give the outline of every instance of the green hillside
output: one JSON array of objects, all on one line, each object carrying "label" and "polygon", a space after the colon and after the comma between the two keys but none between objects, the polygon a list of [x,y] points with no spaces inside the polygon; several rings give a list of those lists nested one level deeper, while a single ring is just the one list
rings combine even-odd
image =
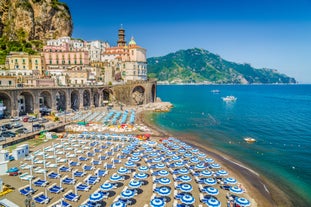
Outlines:
[{"label": "green hillside", "polygon": [[156,57],[148,58],[148,72],[150,78],[156,78],[160,81],[167,81],[170,83],[202,83],[200,82],[211,83],[224,84],[228,83],[241,84],[264,83],[296,83],[295,79],[279,73],[275,70],[269,69],[256,69],[247,64],[239,64],[227,61],[223,59],[219,56],[202,49],[194,48],[195,49],[182,50],[160,57]]}]

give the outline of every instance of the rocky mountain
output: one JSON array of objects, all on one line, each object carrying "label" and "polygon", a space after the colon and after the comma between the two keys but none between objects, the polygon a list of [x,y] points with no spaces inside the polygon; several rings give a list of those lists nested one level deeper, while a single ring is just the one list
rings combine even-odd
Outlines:
[{"label": "rocky mountain", "polygon": [[148,72],[150,78],[157,78],[159,81],[169,83],[197,83],[236,84],[274,83],[296,83],[295,79],[279,73],[277,70],[264,68],[260,69],[256,69],[247,64],[239,64],[222,59],[221,57],[203,49],[193,48],[195,49],[180,50],[174,53],[171,53],[165,56],[148,58]]},{"label": "rocky mountain", "polygon": [[0,37],[5,39],[9,41],[15,41],[40,40],[44,40],[52,38],[57,38],[63,36],[71,36],[73,28],[73,24],[71,16],[70,11],[67,5],[57,0],[0,0]]}]

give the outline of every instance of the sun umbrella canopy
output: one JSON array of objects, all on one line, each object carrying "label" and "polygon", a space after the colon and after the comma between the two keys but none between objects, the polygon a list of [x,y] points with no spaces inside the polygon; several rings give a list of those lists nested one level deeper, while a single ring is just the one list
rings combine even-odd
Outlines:
[{"label": "sun umbrella canopy", "polygon": [[161,162],[163,160],[159,157],[156,157],[152,159],[152,162]]},{"label": "sun umbrella canopy", "polygon": [[201,162],[200,161],[197,157],[193,157],[190,159],[190,162],[195,163]]},{"label": "sun umbrella canopy", "polygon": [[158,175],[161,176],[168,176],[169,174],[170,173],[166,170],[161,170],[157,171]]},{"label": "sun umbrella canopy", "polygon": [[118,181],[123,179],[123,177],[116,173],[114,173],[110,178],[111,181]]},{"label": "sun umbrella canopy", "polygon": [[183,183],[179,185],[179,189],[184,192],[190,192],[194,189],[193,188],[190,184],[186,183]]},{"label": "sun umbrella canopy", "polygon": [[237,186],[231,186],[229,189],[230,192],[237,194],[242,194],[243,192],[243,190]]},{"label": "sun umbrella canopy", "polygon": [[206,168],[204,163],[200,163],[195,165],[195,169],[202,170]]},{"label": "sun umbrella canopy", "polygon": [[127,189],[127,190],[122,191],[120,195],[121,195],[121,197],[125,199],[129,199],[135,196],[135,194],[134,190]]},{"label": "sun umbrella canopy", "polygon": [[104,194],[100,192],[96,192],[96,193],[91,194],[89,198],[90,201],[93,202],[97,202],[103,200],[104,196]]},{"label": "sun umbrella canopy", "polygon": [[200,175],[203,176],[210,176],[214,174],[212,172],[207,170],[202,170],[204,171],[200,172]]},{"label": "sun umbrella canopy", "polygon": [[160,169],[165,168],[167,166],[165,164],[161,163],[157,163],[155,166],[155,168]]},{"label": "sun umbrella canopy", "polygon": [[137,169],[140,171],[144,172],[149,170],[149,167],[145,166],[141,166]]},{"label": "sun umbrella canopy", "polygon": [[220,207],[221,206],[221,202],[218,200],[214,198],[209,198],[211,199],[208,199],[206,203],[208,207]]},{"label": "sun umbrella canopy", "polygon": [[182,168],[178,170],[178,173],[181,174],[188,174],[189,172],[190,171],[186,168]]},{"label": "sun umbrella canopy", "polygon": [[188,175],[180,175],[182,176],[178,176],[177,179],[182,182],[191,182],[192,178]]},{"label": "sun umbrella canopy", "polygon": [[164,185],[172,183],[170,182],[172,181],[168,178],[166,177],[162,177],[155,180],[160,184]]},{"label": "sun umbrella canopy", "polygon": [[206,178],[205,180],[204,178],[204,183],[208,185],[214,185],[218,182],[214,179],[212,178]]},{"label": "sun umbrella canopy", "polygon": [[185,194],[185,195],[181,197],[181,202],[185,204],[193,204],[195,202],[195,198],[191,195],[189,194]]},{"label": "sun umbrella canopy", "polygon": [[164,207],[165,205],[165,203],[163,199],[157,198],[155,198],[150,201],[150,206],[153,207]]},{"label": "sun umbrella canopy", "polygon": [[118,201],[114,203],[109,207],[126,207],[126,204],[125,203],[121,201]]},{"label": "sun umbrella canopy", "polygon": [[132,188],[138,188],[142,185],[141,181],[136,180],[132,180],[131,182],[130,180],[129,187]]},{"label": "sun umbrella canopy", "polygon": [[140,160],[140,158],[135,156],[134,156],[130,158],[130,161],[133,162],[139,162]]},{"label": "sun umbrella canopy", "polygon": [[237,180],[233,178],[229,177],[224,179],[224,183],[229,184],[236,184],[237,182]]},{"label": "sun umbrella canopy", "polygon": [[118,171],[118,173],[122,175],[127,173],[130,171],[126,168],[122,167],[120,167]]},{"label": "sun umbrella canopy", "polygon": [[210,164],[211,167],[216,169],[217,168],[221,168],[221,166],[217,163],[214,163]]},{"label": "sun umbrella canopy", "polygon": [[215,161],[211,158],[206,158],[205,161],[209,163],[213,163]]},{"label": "sun umbrella canopy", "polygon": [[132,168],[137,166],[136,165],[135,163],[131,161],[127,161],[124,165],[126,167]]},{"label": "sun umbrella canopy", "polygon": [[160,186],[162,187],[159,187],[157,191],[159,195],[163,196],[167,196],[170,195],[171,191],[171,189],[169,187],[165,186]]},{"label": "sun umbrella canopy", "polygon": [[235,199],[235,203],[239,205],[240,206],[246,207],[251,205],[250,201],[242,197],[239,197]]},{"label": "sun umbrella canopy", "polygon": [[107,192],[105,191],[109,191],[114,187],[112,183],[103,183],[100,187],[101,190]]},{"label": "sun umbrella canopy", "polygon": [[218,195],[219,193],[218,189],[217,189],[213,187],[205,186],[204,188],[205,192],[209,194],[210,195]]},{"label": "sun umbrella canopy", "polygon": [[224,170],[219,170],[215,173],[219,176],[227,176],[228,174],[228,172]]},{"label": "sun umbrella canopy", "polygon": [[134,178],[139,179],[146,179],[148,176],[148,174],[141,172],[137,173],[134,175]]}]

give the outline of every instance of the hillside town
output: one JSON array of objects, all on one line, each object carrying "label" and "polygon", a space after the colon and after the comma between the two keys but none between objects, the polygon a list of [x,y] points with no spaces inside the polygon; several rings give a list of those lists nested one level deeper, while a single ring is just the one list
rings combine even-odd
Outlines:
[{"label": "hillside town", "polygon": [[41,51],[33,55],[22,52],[11,52],[6,58],[5,65],[0,65],[0,87],[43,87],[66,86],[104,85],[111,85],[127,83],[135,81],[142,81],[147,80],[147,72],[146,49],[143,48],[136,44],[133,36],[127,44],[125,37],[125,30],[121,27],[118,31],[118,38],[116,46],[110,46],[109,43],[97,40],[88,42],[80,39],[76,39],[69,37],[61,37],[57,39],[53,39],[46,41]]}]

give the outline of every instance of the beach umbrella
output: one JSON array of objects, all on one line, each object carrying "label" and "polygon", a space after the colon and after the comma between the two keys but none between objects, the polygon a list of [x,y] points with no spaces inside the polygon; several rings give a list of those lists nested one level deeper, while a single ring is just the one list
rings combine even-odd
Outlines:
[{"label": "beach umbrella", "polygon": [[157,163],[155,166],[155,168],[160,169],[161,168],[165,168],[167,166],[165,164],[161,163]]},{"label": "beach umbrella", "polygon": [[132,168],[137,166],[136,165],[134,162],[128,161],[123,165],[126,167]]},{"label": "beach umbrella", "polygon": [[93,202],[97,202],[103,200],[104,196],[104,194],[100,192],[96,192],[92,194],[91,194],[89,198],[90,201]]},{"label": "beach umbrella", "polygon": [[149,157],[156,157],[160,155],[156,152],[151,152],[149,155]]},{"label": "beach umbrella", "polygon": [[113,181],[118,181],[123,179],[123,177],[116,173],[114,173],[111,177],[110,175],[110,180]]},{"label": "beach umbrella", "polygon": [[127,199],[133,198],[135,195],[135,194],[134,190],[127,189],[127,190],[122,191],[121,194],[120,194],[122,198]]},{"label": "beach umbrella", "polygon": [[141,153],[139,152],[136,152],[132,153],[133,158],[134,157],[138,157],[141,156]]},{"label": "beach umbrella", "polygon": [[219,193],[218,189],[217,189],[213,187],[205,186],[204,188],[205,192],[209,194],[210,195],[218,195]]},{"label": "beach umbrella", "polygon": [[213,168],[221,168],[221,166],[217,163],[213,163],[209,165]]},{"label": "beach umbrella", "polygon": [[190,184],[186,183],[183,183],[179,185],[180,190],[184,192],[190,192],[194,189],[193,188]]},{"label": "beach umbrella", "polygon": [[195,198],[191,195],[190,194],[186,194],[181,197],[181,202],[185,204],[193,204],[195,202]]},{"label": "beach umbrella", "polygon": [[206,158],[205,161],[209,163],[213,163],[215,161],[211,158]]},{"label": "beach umbrella", "polygon": [[166,186],[162,186],[158,188],[157,193],[162,196],[166,196],[170,195],[171,191],[172,190],[168,187]]},{"label": "beach umbrella", "polygon": [[243,192],[243,191],[240,187],[236,186],[230,186],[229,191],[236,194],[242,194]]},{"label": "beach umbrella", "polygon": [[212,197],[213,198],[208,199],[206,203],[208,207],[220,207],[221,206],[221,202],[218,200]]},{"label": "beach umbrella", "polygon": [[145,166],[141,166],[137,168],[139,169],[137,170],[144,172],[149,170],[149,167]]},{"label": "beach umbrella", "polygon": [[204,163],[199,163],[195,165],[195,169],[202,170],[206,168]]},{"label": "beach umbrella", "polygon": [[180,167],[184,167],[185,165],[186,164],[182,161],[178,161],[174,163],[174,167],[179,168]]},{"label": "beach umbrella", "polygon": [[189,172],[190,171],[186,168],[182,168],[178,170],[178,173],[181,174],[188,174]]},{"label": "beach umbrella", "polygon": [[208,185],[214,185],[218,182],[214,179],[212,178],[206,178],[205,180],[204,178],[204,183]]},{"label": "beach umbrella", "polygon": [[165,203],[163,199],[157,198],[155,198],[150,201],[150,206],[153,207],[164,207],[165,205]]},{"label": "beach umbrella", "polygon": [[205,155],[207,154],[202,153],[199,153],[198,156],[202,158],[207,156]]},{"label": "beach umbrella", "polygon": [[250,201],[242,197],[238,197],[234,200],[236,201],[234,202],[240,206],[247,207],[245,206],[250,206],[251,205]]},{"label": "beach umbrella", "polygon": [[190,162],[195,163],[201,162],[200,161],[197,157],[193,157],[190,159]]},{"label": "beach umbrella", "polygon": [[236,184],[237,182],[237,180],[233,178],[229,177],[224,179],[224,183],[229,184]]},{"label": "beach umbrella", "polygon": [[166,170],[159,170],[158,172],[157,170],[158,176],[168,176],[169,174],[170,173]]},{"label": "beach umbrella", "polygon": [[165,177],[161,177],[161,178],[155,180],[157,180],[159,184],[166,185],[171,183],[171,180],[169,178]]},{"label": "beach umbrella", "polygon": [[228,172],[224,170],[218,170],[216,173],[216,175],[221,176],[227,176],[228,174]]},{"label": "beach umbrella", "polygon": [[148,176],[148,174],[141,172],[137,173],[134,175],[134,178],[139,179],[146,179]]},{"label": "beach umbrella", "polygon": [[200,175],[203,176],[210,176],[214,174],[212,172],[207,170],[204,170],[200,172]]},{"label": "beach umbrella", "polygon": [[181,159],[181,157],[179,156],[173,155],[175,156],[172,156],[171,160],[173,161],[177,161]]},{"label": "beach umbrella", "polygon": [[184,148],[188,150],[192,149],[192,147],[191,146],[186,144],[185,146],[184,144]]},{"label": "beach umbrella", "polygon": [[178,176],[177,179],[182,182],[191,182],[192,178],[188,175],[180,175],[182,176]]},{"label": "beach umbrella", "polygon": [[133,162],[139,162],[140,160],[140,158],[135,156],[134,156],[130,158],[130,161]]},{"label": "beach umbrella", "polygon": [[[149,153],[153,151],[153,148],[147,148],[146,147],[145,152]],[[156,156],[157,156],[157,155],[156,154]]]},{"label": "beach umbrella", "polygon": [[198,148],[195,148],[190,151],[193,153],[198,153],[199,152]]},{"label": "beach umbrella", "polygon": [[190,153],[188,152],[184,154],[184,157],[189,158],[193,156],[192,153]]},{"label": "beach umbrella", "polygon": [[100,187],[101,190],[105,192],[109,191],[115,186],[111,183],[107,182],[108,183],[103,183]]},{"label": "beach umbrella", "polygon": [[114,203],[109,207],[126,207],[126,204],[125,203],[121,201],[118,201]]},{"label": "beach umbrella", "polygon": [[157,158],[153,158],[152,161],[153,162],[161,162],[163,160],[159,157],[155,157]]},{"label": "beach umbrella", "polygon": [[127,168],[121,167],[118,169],[118,173],[122,175],[128,173],[129,171]]},{"label": "beach umbrella", "polygon": [[168,156],[173,156],[175,153],[171,151],[168,151],[168,153],[167,151],[165,155]]},{"label": "beach umbrella", "polygon": [[139,188],[142,184],[142,182],[137,180],[133,180],[129,182],[129,187],[132,188]]},{"label": "beach umbrella", "polygon": [[179,149],[178,152],[182,154],[186,153],[186,150],[184,149]]}]

